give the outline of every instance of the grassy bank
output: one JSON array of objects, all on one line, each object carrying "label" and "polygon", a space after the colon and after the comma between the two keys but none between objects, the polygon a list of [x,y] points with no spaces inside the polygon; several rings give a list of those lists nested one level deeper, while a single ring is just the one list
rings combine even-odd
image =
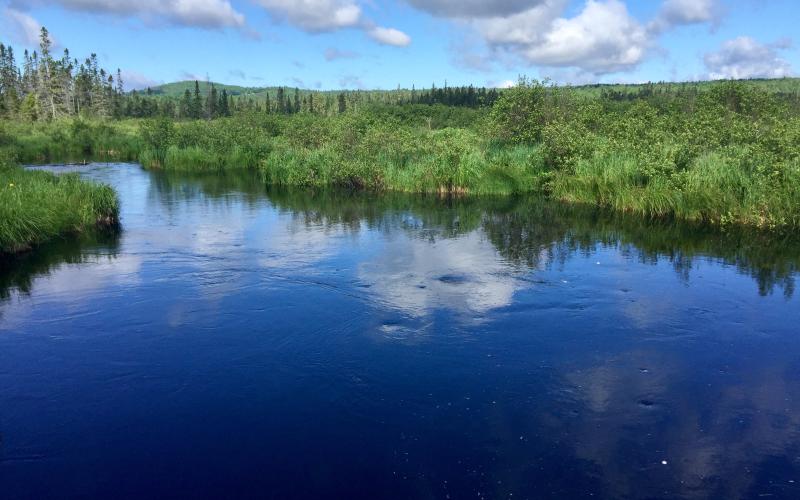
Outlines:
[{"label": "grassy bank", "polygon": [[83,181],[75,174],[57,176],[44,171],[31,171],[6,164],[0,166],[0,255],[18,252],[62,235],[83,231],[98,225],[105,226],[116,224],[118,211],[118,202],[115,192],[109,187]]},{"label": "grassy bank", "polygon": [[9,161],[21,164],[38,164],[96,161],[136,161],[143,146],[138,132],[139,124],[135,121],[94,121],[79,119],[63,119],[49,122],[0,121],[0,154]]},{"label": "grassy bank", "polygon": [[523,80],[517,87],[504,91],[491,109],[417,104],[367,104],[341,114],[325,115],[302,112],[288,115],[247,111],[214,120],[176,121],[170,118],[65,124],[17,125],[6,129],[6,148],[20,161],[43,160],[80,151],[87,157],[137,158],[145,167],[181,171],[215,171],[240,168],[253,169],[268,185],[312,187],[337,186],[363,189],[467,195],[538,193],[568,202],[594,205],[645,216],[694,220],[719,225],[740,224],[764,228],[800,228],[800,112],[793,95],[770,91],[758,82],[721,82],[692,87],[641,89],[635,94],[620,92],[591,93],[584,90],[552,87]]},{"label": "grassy bank", "polygon": [[506,91],[491,110],[454,109],[441,106],[378,106],[337,116],[248,114],[207,122],[150,122],[150,136],[161,140],[156,149],[144,134],[145,152],[139,157],[145,165],[182,170],[247,167],[257,169],[267,184],[310,187],[339,186],[380,190],[458,194],[492,194],[543,193],[563,201],[595,205],[645,216],[696,220],[718,225],[741,224],[765,228],[800,228],[800,117],[792,103],[753,84],[724,82],[708,86],[703,92],[659,94],[651,98],[613,99],[524,81],[516,88]]}]

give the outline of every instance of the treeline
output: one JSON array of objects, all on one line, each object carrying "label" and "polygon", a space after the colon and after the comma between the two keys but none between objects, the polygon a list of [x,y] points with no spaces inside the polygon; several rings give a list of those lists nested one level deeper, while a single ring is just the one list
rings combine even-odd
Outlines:
[{"label": "treeline", "polygon": [[470,86],[437,88],[435,84],[429,89],[399,89],[391,91],[363,91],[319,92],[281,87],[245,95],[233,95],[224,88],[220,90],[213,83],[196,81],[179,96],[165,96],[151,90],[125,92],[121,70],[112,72],[100,67],[96,53],[81,61],[73,57],[66,48],[59,58],[53,54],[52,40],[46,28],[41,28],[39,49],[32,52],[25,50],[21,62],[11,45],[0,44],[0,118],[20,118],[28,121],[53,120],[66,117],[137,118],[169,117],[179,119],[212,119],[242,113],[261,112],[267,114],[289,115],[303,113],[330,116],[375,105],[399,105],[418,104],[473,108],[491,107],[501,94],[498,90]]},{"label": "treeline", "polygon": [[123,85],[120,70],[114,75],[99,66],[96,54],[92,54],[82,62],[72,57],[67,48],[58,59],[52,54],[52,42],[46,28],[41,28],[39,50],[32,53],[24,52],[21,67],[17,63],[15,52],[12,47],[0,44],[0,117],[21,117],[32,121],[82,115],[104,117],[122,117],[125,113]]},{"label": "treeline", "polygon": [[413,87],[410,96],[406,99],[400,98],[396,104],[440,104],[448,106],[478,108],[479,107],[492,107],[497,100],[500,94],[497,89],[492,88],[488,89],[484,87],[476,88],[474,86],[448,87],[446,83],[443,88],[437,88],[435,84],[428,90],[417,91]]}]

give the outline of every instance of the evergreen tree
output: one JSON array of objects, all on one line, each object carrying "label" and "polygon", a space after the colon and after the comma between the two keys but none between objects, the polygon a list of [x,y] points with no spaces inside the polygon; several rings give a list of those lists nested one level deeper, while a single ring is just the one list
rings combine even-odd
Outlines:
[{"label": "evergreen tree", "polygon": [[217,107],[219,103],[218,97],[218,93],[215,86],[211,83],[211,88],[209,93],[207,97],[207,107],[206,114],[209,119],[212,119],[218,116],[218,112]]},{"label": "evergreen tree", "polygon": [[52,57],[51,52],[52,43],[50,39],[48,30],[42,26],[40,33],[40,62],[38,66],[38,84],[36,89],[38,102],[46,104],[47,109],[47,113],[50,119],[55,119],[59,114],[58,110],[59,106],[57,93],[58,83],[58,78],[56,74],[55,62]]},{"label": "evergreen tree", "polygon": [[196,119],[201,118],[202,114],[202,100],[200,92],[199,83],[196,79],[195,81],[194,95],[193,97],[191,111],[191,118]]},{"label": "evergreen tree", "polygon": [[341,113],[345,113],[347,108],[346,97],[344,93],[343,92],[338,94],[338,112]]},{"label": "evergreen tree", "polygon": [[219,106],[219,114],[222,116],[230,116],[230,111],[227,90],[223,89],[220,97]]},{"label": "evergreen tree", "polygon": [[277,91],[277,112],[280,114],[286,114],[287,111],[286,106],[284,91],[283,87],[279,87]]},{"label": "evergreen tree", "polygon": [[185,90],[179,106],[179,113],[180,117],[185,118],[192,118],[193,101],[191,91],[187,88]]}]

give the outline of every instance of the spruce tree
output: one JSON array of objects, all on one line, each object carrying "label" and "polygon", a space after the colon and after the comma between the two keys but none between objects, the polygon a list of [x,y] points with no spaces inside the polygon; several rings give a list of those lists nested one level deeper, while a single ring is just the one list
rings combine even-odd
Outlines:
[{"label": "spruce tree", "polygon": [[277,89],[277,112],[280,114],[286,114],[286,105],[283,86]]},{"label": "spruce tree", "polygon": [[341,113],[345,113],[347,108],[346,97],[344,93],[343,92],[338,94],[338,112]]},{"label": "spruce tree", "polygon": [[230,110],[229,106],[227,90],[223,89],[220,99],[219,104],[219,115],[224,117],[230,116]]},{"label": "spruce tree", "polygon": [[199,119],[202,114],[202,100],[199,87],[199,82],[195,79],[195,85],[191,111],[191,117],[194,119]]},{"label": "spruce tree", "polygon": [[217,107],[219,103],[218,100],[218,93],[215,86],[211,83],[211,89],[208,95],[207,100],[207,110],[206,114],[209,119],[212,119],[218,116],[218,112]]},{"label": "spruce tree", "polygon": [[180,117],[185,118],[192,118],[192,108],[193,104],[192,97],[190,90],[187,88],[184,93],[179,107],[179,113]]}]

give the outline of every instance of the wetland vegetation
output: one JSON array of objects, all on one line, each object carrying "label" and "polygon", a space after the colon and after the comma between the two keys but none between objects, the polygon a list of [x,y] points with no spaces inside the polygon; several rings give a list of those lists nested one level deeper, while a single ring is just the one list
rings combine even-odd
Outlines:
[{"label": "wetland vegetation", "polygon": [[99,160],[140,162],[145,168],[189,171],[252,170],[258,173],[257,182],[279,186],[347,188],[454,195],[505,195],[531,193],[573,203],[588,204],[647,217],[683,219],[724,226],[733,224],[788,231],[800,226],[800,82],[796,79],[617,86],[562,87],[521,78],[515,87],[504,90],[448,86],[390,91],[316,92],[278,88],[251,89],[187,82],[131,94],[123,91],[121,75],[100,69],[95,55],[79,63],[66,51],[61,59],[53,57],[48,33],[43,29],[39,54],[26,54],[19,68],[12,49],[3,45],[0,94],[0,153],[3,206],[0,242],[3,251],[19,249],[100,220],[113,220],[117,205],[111,190],[89,186],[72,177],[57,179],[47,174],[21,172],[14,164]]}]

